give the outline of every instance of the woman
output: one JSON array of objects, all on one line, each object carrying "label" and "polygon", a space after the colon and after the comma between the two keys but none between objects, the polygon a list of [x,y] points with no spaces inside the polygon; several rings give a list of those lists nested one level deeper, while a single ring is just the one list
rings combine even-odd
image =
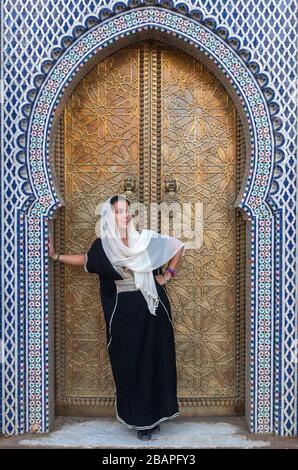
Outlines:
[{"label": "woman", "polygon": [[[176,364],[174,335],[170,305],[164,285],[175,275],[175,269],[185,250],[185,244],[175,237],[161,235],[152,230],[136,231],[129,210],[130,204],[125,195],[115,195],[105,201],[102,207],[100,227],[100,235],[93,243],[87,253],[79,254],[57,254],[54,249],[51,238],[49,238],[49,255],[54,261],[83,266],[86,272],[99,274],[101,299],[106,323],[107,347],[115,385],[116,418],[127,427],[137,430],[138,439],[151,439],[151,433],[160,430],[159,422],[178,416]],[[169,265],[162,275],[160,267],[169,261]]]}]

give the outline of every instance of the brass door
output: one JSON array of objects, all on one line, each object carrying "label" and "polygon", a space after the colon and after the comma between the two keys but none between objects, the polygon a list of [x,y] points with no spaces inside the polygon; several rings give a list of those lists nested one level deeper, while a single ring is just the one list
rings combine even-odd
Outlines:
[{"label": "brass door", "polygon": [[[68,101],[56,140],[56,170],[65,204],[55,221],[55,243],[62,253],[80,253],[87,250],[95,236],[96,205],[113,194],[124,192],[146,204],[176,199],[181,203],[203,203],[203,244],[201,248],[187,250],[179,269],[178,277],[168,285],[175,331],[178,379],[178,397],[182,413],[192,415],[209,414],[238,414],[243,412],[244,392],[244,222],[233,206],[240,184],[244,155],[239,121],[233,103],[221,83],[197,60],[173,47],[154,41],[145,41],[120,50],[101,62],[83,78]],[[106,345],[105,322],[100,302],[97,276],[88,274],[82,269],[61,264],[55,267],[56,414],[91,415],[114,414],[114,385]],[[170,191],[172,182],[165,184],[168,178],[176,183],[176,191]]]}]

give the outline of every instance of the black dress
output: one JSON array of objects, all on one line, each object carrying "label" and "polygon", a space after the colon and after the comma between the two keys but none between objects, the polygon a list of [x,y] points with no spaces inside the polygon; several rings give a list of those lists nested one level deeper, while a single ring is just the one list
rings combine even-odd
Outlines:
[{"label": "black dress", "polygon": [[[166,420],[171,419],[180,414],[177,398],[177,382],[175,345],[170,303],[166,293],[166,288],[158,283],[154,277],[157,291],[160,301],[156,312],[156,316],[150,313],[145,298],[140,290],[118,292],[115,281],[128,278],[133,278],[132,272],[126,268],[112,265],[105,253],[100,238],[96,238],[86,255],[85,270],[90,273],[95,273],[99,275],[101,300],[106,324],[107,346],[115,385],[116,418],[126,427],[134,429],[149,429]],[[153,270],[154,276],[161,272],[161,268]]]}]

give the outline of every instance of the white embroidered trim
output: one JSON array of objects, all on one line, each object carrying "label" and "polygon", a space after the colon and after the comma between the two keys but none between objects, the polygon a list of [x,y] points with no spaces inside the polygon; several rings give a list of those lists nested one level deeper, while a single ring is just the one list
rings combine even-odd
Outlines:
[{"label": "white embroidered trim", "polygon": [[116,293],[116,299],[114,307],[110,321],[109,326],[110,339],[108,344],[107,347],[107,351],[110,345],[112,340],[111,327],[112,322],[115,311],[117,305],[118,299],[118,293]]},{"label": "white embroidered trim", "polygon": [[85,256],[85,260],[84,269],[86,272],[90,272],[88,271],[86,266],[87,266],[88,257],[88,253],[86,251]]},{"label": "white embroidered trim", "polygon": [[167,314],[169,320],[172,326],[173,326],[173,324],[171,320],[167,309],[161,299],[160,300],[160,301],[162,304]]},{"label": "white embroidered trim", "polygon": [[139,289],[150,297],[154,299],[154,311],[152,312],[151,313],[149,309],[149,311],[151,314],[156,316],[157,314],[155,313],[158,307],[159,303],[159,297],[153,294],[143,287],[142,284],[136,284],[136,287],[139,288]]},{"label": "white embroidered trim", "polygon": [[116,416],[118,420],[119,421],[127,427],[131,429],[139,430],[143,430],[152,428],[163,421],[167,420],[168,419],[172,419],[180,414],[180,411],[170,416],[166,417],[164,417],[154,423],[154,424],[146,426],[136,426],[127,424],[123,419],[119,417],[117,406],[117,394],[115,390],[115,398],[116,412]]},{"label": "white embroidered trim", "polygon": [[[154,310],[153,312],[148,311],[153,314],[155,316],[157,316],[156,311],[158,307],[160,301],[166,311],[169,320],[173,328],[173,324],[170,318],[168,311],[159,296],[156,296],[144,288],[143,288],[141,284],[137,285],[136,286],[136,287],[131,289],[127,289],[123,291],[116,292],[116,300],[109,325],[110,338],[109,342],[107,346],[107,351],[112,341],[111,327],[113,318],[117,304],[118,300],[118,295],[122,292],[127,292],[138,291],[138,290],[146,292],[150,297],[155,299]],[[117,284],[115,281],[116,287],[117,290]]]}]

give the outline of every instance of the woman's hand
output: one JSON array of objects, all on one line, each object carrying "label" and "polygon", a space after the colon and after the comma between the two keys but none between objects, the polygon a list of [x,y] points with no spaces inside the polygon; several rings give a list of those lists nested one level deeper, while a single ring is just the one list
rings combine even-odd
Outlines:
[{"label": "woman's hand", "polygon": [[55,259],[57,257],[56,254],[53,244],[51,234],[49,234],[48,245],[49,251],[49,255],[51,259]]},{"label": "woman's hand", "polygon": [[155,278],[160,285],[164,285],[167,281],[165,279],[163,275],[156,275]]},{"label": "woman's hand", "polygon": [[[59,257],[59,261],[63,263],[73,265],[80,266],[84,266],[86,260],[85,253],[81,253],[83,254],[60,254]],[[51,235],[49,234],[48,244],[49,250],[49,255],[52,260],[57,261],[58,256],[54,248]]]}]

